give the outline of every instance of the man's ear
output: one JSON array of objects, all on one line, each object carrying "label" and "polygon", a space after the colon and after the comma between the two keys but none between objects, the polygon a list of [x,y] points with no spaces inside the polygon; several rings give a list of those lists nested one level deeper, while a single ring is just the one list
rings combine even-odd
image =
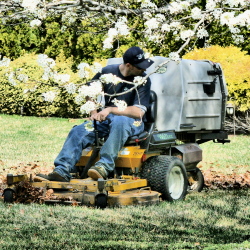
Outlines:
[{"label": "man's ear", "polygon": [[127,68],[129,68],[133,67],[133,65],[129,63],[127,63],[125,64]]}]

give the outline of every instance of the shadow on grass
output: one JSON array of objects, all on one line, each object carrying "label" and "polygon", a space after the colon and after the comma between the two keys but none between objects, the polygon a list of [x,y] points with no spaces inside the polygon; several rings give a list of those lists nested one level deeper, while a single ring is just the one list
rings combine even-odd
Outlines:
[{"label": "shadow on grass", "polygon": [[3,236],[0,241],[0,249],[211,249],[217,246],[220,250],[224,246],[229,249],[247,249],[250,238],[250,220],[249,195],[247,191],[229,192],[221,191],[188,195],[187,201],[171,203],[163,202],[156,206],[140,207],[127,207],[101,210],[84,207],[24,205],[18,204],[8,206],[1,203],[0,228]]}]

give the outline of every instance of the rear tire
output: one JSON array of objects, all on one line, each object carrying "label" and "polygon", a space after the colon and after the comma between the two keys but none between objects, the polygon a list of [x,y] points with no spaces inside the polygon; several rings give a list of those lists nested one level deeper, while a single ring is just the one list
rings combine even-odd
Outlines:
[{"label": "rear tire", "polygon": [[170,201],[183,200],[186,196],[188,184],[186,171],[185,167],[183,163],[179,158],[172,156],[162,155],[154,156],[149,158],[144,164],[142,168],[142,172],[141,177],[148,180],[148,184],[153,190],[158,192],[162,194],[162,199],[165,200]]}]

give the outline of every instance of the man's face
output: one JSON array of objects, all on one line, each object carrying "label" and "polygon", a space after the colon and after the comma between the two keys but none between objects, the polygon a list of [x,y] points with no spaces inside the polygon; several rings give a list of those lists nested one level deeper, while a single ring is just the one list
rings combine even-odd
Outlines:
[{"label": "man's face", "polygon": [[145,70],[146,72],[146,69],[142,69],[131,64],[130,65],[130,72],[129,70],[130,75],[137,76],[141,76],[142,75]]}]

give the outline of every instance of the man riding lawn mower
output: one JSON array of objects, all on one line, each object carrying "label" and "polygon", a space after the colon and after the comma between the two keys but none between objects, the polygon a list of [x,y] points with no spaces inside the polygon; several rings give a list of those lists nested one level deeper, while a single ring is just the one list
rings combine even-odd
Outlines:
[{"label": "man riding lawn mower", "polygon": [[[212,140],[221,143],[228,142],[227,134],[224,130],[224,124],[227,94],[226,85],[220,65],[207,61],[182,60],[178,62],[173,61],[163,64],[168,58],[160,57],[154,57],[154,64],[150,59],[145,67],[141,67],[140,63],[148,60],[143,57],[138,57],[139,61],[127,62],[138,70],[133,76],[141,70],[141,76],[147,67],[147,73],[154,71],[157,66],[162,65],[151,77],[150,98],[145,111],[143,103],[131,103],[139,110],[144,113],[144,129],[134,126],[133,130],[122,146],[115,144],[118,154],[114,161],[115,168],[109,168],[109,162],[101,160],[103,155],[110,160],[109,150],[105,145],[112,145],[112,140],[116,140],[115,136],[120,136],[114,132],[110,139],[98,126],[103,123],[101,118],[96,116],[92,119],[101,122],[94,122],[95,128],[91,135],[91,141],[84,142],[84,148],[74,164],[74,172],[70,177],[62,171],[58,172],[56,167],[54,172],[47,177],[46,176],[31,178],[30,182],[32,186],[46,189],[53,189],[55,199],[45,199],[45,203],[63,203],[66,196],[71,196],[76,203],[98,207],[146,204],[156,203],[162,200],[172,201],[184,199],[188,191],[201,191],[204,184],[203,176],[197,165],[202,159],[202,151],[199,144]],[[26,176],[19,176],[7,175],[8,187],[4,192],[4,201],[13,202],[15,191],[15,184],[23,180]],[[108,65],[122,65],[122,58],[113,58],[108,61]],[[112,127],[113,113],[110,119],[105,120],[105,129]],[[62,155],[55,160],[55,165],[64,159]],[[150,85],[149,80],[145,85],[144,90]],[[128,126],[122,121],[119,126]],[[64,147],[72,145],[66,141]],[[114,152],[114,145],[110,150],[112,155]],[[58,174],[64,178],[56,179]]]}]

